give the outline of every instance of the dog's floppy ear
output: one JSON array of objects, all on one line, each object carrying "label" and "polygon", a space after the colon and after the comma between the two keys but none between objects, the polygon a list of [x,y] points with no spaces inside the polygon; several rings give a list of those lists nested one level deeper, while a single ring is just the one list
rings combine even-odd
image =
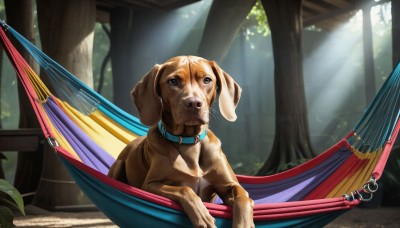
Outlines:
[{"label": "dog's floppy ear", "polygon": [[237,118],[235,111],[237,105],[240,99],[241,93],[241,89],[239,85],[232,79],[232,77],[225,72],[218,66],[216,62],[211,61],[210,64],[212,68],[217,79],[217,83],[219,96],[219,108],[221,113],[223,117],[229,121],[235,121]]},{"label": "dog's floppy ear", "polygon": [[139,113],[139,118],[142,123],[148,126],[154,125],[161,119],[162,109],[162,104],[159,96],[157,90],[159,76],[161,73],[162,65],[157,64],[136,84],[131,93],[132,98],[135,105]]}]

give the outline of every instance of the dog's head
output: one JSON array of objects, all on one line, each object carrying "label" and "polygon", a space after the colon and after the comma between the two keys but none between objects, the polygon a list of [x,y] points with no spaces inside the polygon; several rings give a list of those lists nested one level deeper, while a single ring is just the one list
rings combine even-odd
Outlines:
[{"label": "dog's head", "polygon": [[140,121],[144,124],[149,126],[154,125],[162,118],[172,118],[175,124],[192,125],[202,125],[209,123],[209,108],[219,93],[219,105],[220,111],[223,117],[230,121],[235,121],[237,117],[235,111],[241,95],[241,87],[225,72],[214,62],[199,57],[191,56],[179,56],[170,59],[163,64],[154,66],[134,88],[131,93],[135,105],[139,113]]}]

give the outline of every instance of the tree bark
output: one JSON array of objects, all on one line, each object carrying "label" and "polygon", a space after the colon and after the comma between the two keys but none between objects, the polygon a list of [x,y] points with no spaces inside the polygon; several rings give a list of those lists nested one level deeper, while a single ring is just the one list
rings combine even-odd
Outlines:
[{"label": "tree bark", "polygon": [[[19,152],[15,177],[14,186],[23,194],[34,192],[36,190],[39,180],[42,167],[42,163],[43,157],[42,153],[36,152]],[[7,19],[7,23],[27,39],[33,43],[35,43],[33,17],[33,0],[5,0],[5,6]],[[18,80],[19,105],[20,109],[19,128],[40,128],[35,114],[28,98],[22,85]],[[37,70],[38,68],[32,57],[17,43],[13,42],[19,52],[32,67]],[[33,199],[30,197],[25,197],[23,202],[28,203]]]},{"label": "tree bark", "polygon": [[[129,9],[118,7],[111,11],[110,15],[111,33],[110,41],[111,40],[110,48],[113,79],[113,98],[116,105],[126,111],[130,111],[137,116],[139,115],[133,107],[131,98],[129,94],[134,84],[135,83],[140,80],[141,76],[134,67],[142,64],[136,62],[141,60],[134,58],[133,54],[136,48],[131,46],[135,43],[132,41],[135,37],[134,33],[133,18],[133,9]],[[126,80],[128,75],[132,80],[127,83]],[[143,35],[143,33],[138,33],[137,36]],[[139,21],[145,21],[144,19]]]},{"label": "tree bark", "polygon": [[219,62],[222,62],[230,48],[232,43],[242,24],[245,20],[251,9],[257,0],[215,0],[212,4],[207,20],[198,52],[202,57]]},{"label": "tree bark", "polygon": [[276,118],[275,125],[275,137],[272,150],[267,160],[259,171],[257,175],[264,175],[279,172],[287,169],[315,156],[310,144],[309,134],[304,86],[302,62],[302,53],[301,32],[302,28],[301,11],[302,0],[261,0],[266,12],[271,32],[273,47],[275,70]]},{"label": "tree bark", "polygon": [[[2,99],[1,92],[2,82],[2,78],[3,58],[3,46],[0,45],[0,103]],[[0,179],[5,179],[5,175],[2,164],[2,160],[7,160],[7,158],[1,151],[0,154]],[[0,117],[2,112],[1,102],[0,105]],[[0,129],[2,129],[2,125],[1,118],[0,119]],[[3,12],[0,12],[0,15],[3,16]]]},{"label": "tree bark", "polygon": [[[43,51],[90,87],[93,87],[92,56],[94,28],[96,13],[96,4],[95,0],[65,0],[61,1],[43,0],[37,0],[37,7],[39,28]],[[87,210],[95,208],[87,197],[85,196],[72,179],[56,155],[48,148],[44,154],[44,165],[41,180],[34,200],[34,204],[43,208],[60,211],[81,210]]]},{"label": "tree bark", "polygon": [[135,84],[157,63],[161,63],[172,57],[170,47],[173,43],[173,31],[169,26],[179,19],[171,12],[163,12],[146,10],[138,11],[128,8],[117,7],[112,10],[110,15],[111,31],[111,58],[113,73],[113,81],[114,103],[119,107],[137,116],[137,112],[132,103],[130,92]]},{"label": "tree bark", "polygon": [[365,85],[366,106],[369,104],[375,95],[376,88],[375,77],[374,65],[373,48],[373,38],[371,20],[371,7],[372,6],[368,5],[362,8],[363,16],[363,49],[364,63]]},{"label": "tree bark", "polygon": [[39,29],[43,51],[53,59],[76,76],[89,87],[93,88],[93,79],[92,58],[94,31],[94,27],[96,16],[96,4],[95,0],[84,0],[86,1],[74,0],[69,1],[65,0],[61,1],[42,0],[38,0],[37,5]]},{"label": "tree bark", "polygon": [[[2,85],[2,78],[3,60],[3,53],[4,49],[2,45],[0,45],[0,90],[1,92]],[[7,160],[7,158],[4,154],[0,152],[0,179],[5,179],[5,175],[2,164],[2,160]],[[0,17],[3,18],[4,18],[5,14],[4,10],[0,11]],[[2,125],[1,118],[0,119],[0,129],[2,129]],[[0,105],[0,116],[2,112],[2,109],[1,104]],[[1,93],[0,91],[0,103],[2,99]]]},{"label": "tree bark", "polygon": [[[197,53],[198,55],[207,59],[215,61],[222,66],[225,58],[237,36],[242,40],[245,36],[241,32],[242,25],[246,21],[246,17],[256,2],[256,0],[216,0],[213,1],[208,14],[201,41],[200,42]],[[229,127],[227,122],[223,121],[214,121],[213,119],[211,125],[218,133],[218,129],[224,129],[224,136],[231,138],[230,134],[226,134],[226,131]],[[250,130],[251,126],[246,123],[246,132],[244,140],[246,147],[250,152],[254,147],[250,139],[253,133]],[[249,105],[249,103],[245,100],[250,98],[242,93],[241,105]],[[244,61],[241,61],[240,73],[243,75],[247,74],[245,67]],[[241,58],[245,58],[245,53],[244,43],[242,43],[240,48],[241,54]],[[249,91],[246,87],[247,83],[240,83],[244,92]],[[248,112],[244,112],[245,122],[250,120],[247,118]]]},{"label": "tree bark", "polygon": [[391,1],[392,7],[391,5],[392,19],[392,51],[393,49],[392,60],[393,66],[396,66],[400,60],[400,44],[398,41],[400,38],[400,1]]}]

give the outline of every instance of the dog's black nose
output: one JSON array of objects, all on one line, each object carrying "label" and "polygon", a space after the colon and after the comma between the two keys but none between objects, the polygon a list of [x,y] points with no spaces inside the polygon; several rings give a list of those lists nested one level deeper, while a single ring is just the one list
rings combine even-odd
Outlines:
[{"label": "dog's black nose", "polygon": [[185,99],[184,103],[187,108],[197,110],[195,109],[200,109],[202,107],[203,103],[199,98],[195,97],[191,97],[186,99]]}]

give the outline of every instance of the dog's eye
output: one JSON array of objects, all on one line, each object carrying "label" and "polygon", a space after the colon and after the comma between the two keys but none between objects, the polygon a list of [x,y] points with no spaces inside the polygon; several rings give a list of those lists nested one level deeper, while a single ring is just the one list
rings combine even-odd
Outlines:
[{"label": "dog's eye", "polygon": [[205,77],[203,80],[204,84],[208,84],[211,83],[212,79],[209,77]]},{"label": "dog's eye", "polygon": [[178,84],[178,80],[173,78],[168,80],[168,84],[172,86],[177,86]]}]

